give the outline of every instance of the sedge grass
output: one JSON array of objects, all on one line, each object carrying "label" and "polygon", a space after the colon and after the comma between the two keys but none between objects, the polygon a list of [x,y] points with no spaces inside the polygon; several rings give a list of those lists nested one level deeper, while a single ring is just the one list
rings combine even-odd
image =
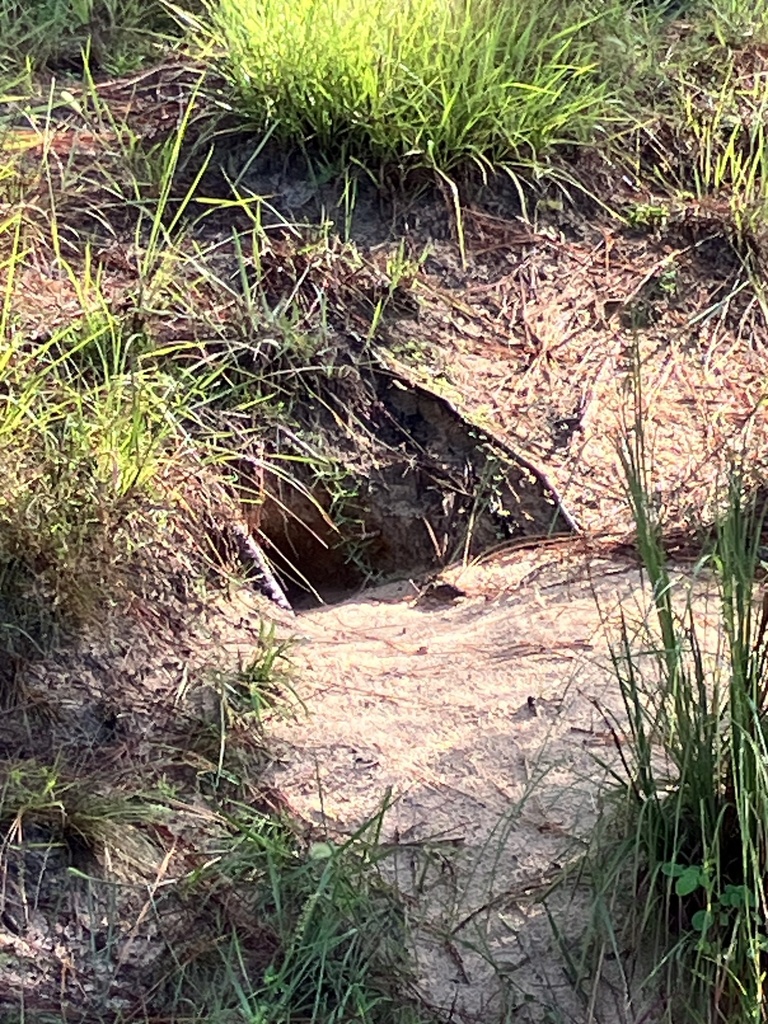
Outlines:
[{"label": "sedge grass", "polygon": [[698,567],[698,574],[716,588],[719,623],[715,640],[704,628],[689,585],[674,573],[663,550],[663,528],[652,500],[640,405],[621,455],[647,588],[650,613],[638,626],[624,612],[612,660],[627,714],[622,769],[612,771],[618,788],[593,841],[593,853],[587,858],[596,893],[588,945],[606,954],[630,947],[646,964],[646,987],[665,1008],[665,1020],[738,1024],[764,1021],[764,983],[768,937],[765,929],[768,864],[765,824],[768,819],[768,746],[766,742],[768,600],[756,580],[765,510],[740,468],[735,468],[723,492],[722,513]]}]

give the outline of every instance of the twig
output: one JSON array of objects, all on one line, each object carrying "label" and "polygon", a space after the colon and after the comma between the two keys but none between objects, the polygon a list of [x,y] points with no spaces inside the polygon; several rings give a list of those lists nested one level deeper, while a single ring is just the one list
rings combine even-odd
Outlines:
[{"label": "twig", "polygon": [[229,529],[237,544],[240,556],[246,562],[255,566],[260,574],[262,587],[267,596],[279,607],[294,614],[292,606],[284,590],[271,568],[263,552],[246,527],[239,523],[231,523]]}]

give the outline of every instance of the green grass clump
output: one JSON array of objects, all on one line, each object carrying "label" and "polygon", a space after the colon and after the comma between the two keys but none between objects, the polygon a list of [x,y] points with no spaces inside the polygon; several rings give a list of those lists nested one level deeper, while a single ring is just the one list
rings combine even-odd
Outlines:
[{"label": "green grass clump", "polygon": [[[90,984],[73,995],[57,985],[38,989],[36,1006],[55,1024],[70,1018],[74,1006],[91,1020],[107,1022],[161,1019],[170,1022],[259,1021],[263,1024],[359,1022],[363,1024],[415,1024],[426,1019],[409,993],[412,979],[406,949],[405,908],[382,876],[377,849],[381,815],[342,843],[303,840],[287,823],[243,805],[219,806],[213,793],[204,804],[166,781],[154,785],[151,771],[142,772],[143,787],[126,787],[126,778],[93,760],[88,767],[72,765],[62,756],[52,763],[31,759],[0,762],[0,825],[3,829],[0,868],[9,880],[3,891],[4,923],[11,934],[24,934],[31,919],[62,931],[73,917],[88,922],[91,936],[76,942],[80,974]],[[165,776],[176,773],[187,755],[164,744],[155,748],[156,769]],[[138,942],[143,950],[140,987],[128,1002],[130,958]],[[108,1007],[107,993],[121,992],[122,1013]],[[42,976],[47,962],[41,951],[39,967]]]},{"label": "green grass clump", "polygon": [[[214,891],[223,879],[243,893],[244,908],[272,939],[272,954],[257,975],[248,971],[234,934],[230,946],[222,948],[228,984],[247,1020],[258,1020],[268,1024],[291,1021],[324,1022],[358,1021],[362,1024],[403,1024],[426,1019],[407,995],[411,982],[406,951],[406,915],[381,875],[377,848],[380,815],[343,843],[314,842],[302,853],[288,830],[243,808],[212,870],[206,869],[192,880],[193,891]],[[269,954],[269,942],[261,947]]]},{"label": "green grass clump", "polygon": [[558,145],[585,142],[610,115],[609,85],[597,72],[600,52],[592,29],[600,16],[583,4],[548,1],[534,6],[519,0],[498,4],[485,0],[411,0],[395,6],[379,0],[364,4],[350,0],[306,0],[288,5],[274,0],[220,1],[208,5],[210,37],[224,42],[222,65],[238,92],[241,112],[262,128],[273,127],[278,138],[309,145],[329,160],[344,154],[370,163],[395,161],[430,166],[446,171],[467,160],[496,163],[531,159]]},{"label": "green grass clump", "polygon": [[724,497],[724,510],[697,569],[717,585],[718,625],[705,630],[688,583],[676,579],[664,551],[661,523],[650,496],[642,426],[639,418],[622,453],[641,560],[647,575],[650,615],[635,627],[623,613],[620,636],[612,657],[628,720],[621,760],[624,770],[613,770],[622,797],[620,814],[612,811],[595,834],[592,867],[597,887],[595,931],[604,954],[632,947],[651,964],[648,986],[666,1006],[665,1020],[738,1024],[763,1021],[768,944],[768,597],[759,575],[765,506],[735,469]]}]

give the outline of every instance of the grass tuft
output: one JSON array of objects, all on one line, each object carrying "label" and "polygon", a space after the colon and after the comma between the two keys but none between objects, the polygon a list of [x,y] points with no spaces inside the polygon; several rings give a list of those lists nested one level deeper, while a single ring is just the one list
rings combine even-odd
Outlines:
[{"label": "grass tuft", "polygon": [[718,624],[705,628],[695,589],[669,566],[663,543],[663,526],[652,500],[642,420],[639,411],[621,454],[647,588],[650,613],[638,626],[623,612],[612,661],[627,715],[620,768],[612,770],[617,785],[587,859],[596,889],[590,941],[605,954],[628,946],[653,966],[646,981],[651,991],[662,992],[668,1020],[752,1022],[762,1021],[768,935],[765,929],[768,859],[765,823],[768,819],[768,595],[760,581],[760,542],[766,511],[764,500],[748,486],[743,471],[734,469],[723,495],[723,511],[697,569],[697,579],[714,581],[718,596]]},{"label": "grass tuft", "polygon": [[548,2],[533,6],[514,0],[501,6],[480,0],[446,4],[432,0],[411,0],[395,9],[379,0],[365,5],[339,0],[307,0],[291,5],[253,0],[240,4],[224,0],[206,7],[210,44],[225,43],[220,63],[237,91],[240,111],[260,129],[274,130],[276,139],[310,145],[330,161],[345,156],[373,165],[388,162],[427,166],[446,173],[471,160],[481,165],[533,159],[557,146],[584,142],[610,114],[609,87],[598,74],[598,48],[591,31],[601,16],[584,5]]}]

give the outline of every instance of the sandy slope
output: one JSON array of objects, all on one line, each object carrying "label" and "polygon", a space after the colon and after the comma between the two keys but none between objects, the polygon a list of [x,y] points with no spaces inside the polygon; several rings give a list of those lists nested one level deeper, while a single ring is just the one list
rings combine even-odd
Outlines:
[{"label": "sandy slope", "polygon": [[[344,835],[374,816],[390,789],[395,800],[384,818],[383,840],[396,848],[392,868],[402,889],[411,894],[422,987],[434,1002],[453,1011],[455,1019],[588,1020],[590,1011],[570,987],[542,908],[525,904],[524,893],[554,873],[575,838],[586,835],[595,819],[599,794],[605,791],[605,773],[595,759],[616,760],[615,744],[602,713],[622,715],[618,687],[610,672],[603,616],[614,621],[619,601],[629,610],[641,608],[639,572],[615,561],[591,562],[563,547],[498,557],[478,566],[446,574],[467,593],[449,605],[421,603],[409,582],[381,587],[340,604],[302,615],[296,624],[305,638],[298,657],[301,698],[307,702],[307,717],[271,728],[282,745],[272,779],[297,812]],[[643,1008],[626,1006],[626,992],[603,986],[594,1019],[638,1021]]]}]

